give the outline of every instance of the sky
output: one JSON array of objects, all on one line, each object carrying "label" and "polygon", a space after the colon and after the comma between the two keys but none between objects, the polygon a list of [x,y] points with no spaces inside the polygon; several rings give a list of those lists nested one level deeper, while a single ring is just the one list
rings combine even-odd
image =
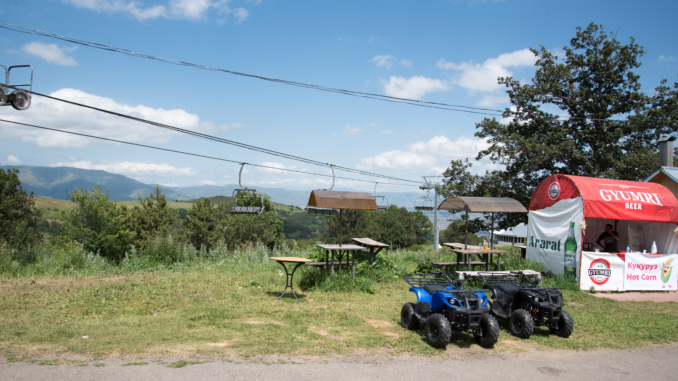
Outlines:
[{"label": "sky", "polygon": [[[511,106],[504,89],[497,84],[498,76],[512,76],[524,83],[533,78],[535,57],[528,49],[543,47],[560,55],[578,28],[593,22],[605,25],[624,45],[634,38],[646,51],[640,73],[644,91],[650,93],[665,78],[674,83],[678,75],[677,1],[538,1],[534,0],[402,1],[161,0],[26,0],[0,3],[0,21],[152,55],[229,70],[311,84],[418,100],[503,110]],[[33,90],[39,92],[222,138],[332,164],[417,181],[423,176],[441,175],[452,160],[470,158],[477,173],[497,167],[487,159],[476,161],[475,157],[488,143],[474,136],[476,123],[489,116],[419,107],[314,90],[124,55],[46,38],[0,29],[0,65],[33,65]],[[0,122],[0,164],[62,166],[104,170],[147,182],[173,186],[237,184],[239,165],[20,127]],[[329,167],[311,165],[198,138],[34,96],[27,111],[0,106],[0,118],[238,161],[307,172],[331,174]],[[245,166],[241,185],[308,190],[330,187],[331,178]],[[357,180],[337,179],[335,189],[373,190],[375,182],[396,182],[337,171],[337,175]],[[376,192],[413,191],[416,187],[379,184]],[[30,80],[29,69],[13,69],[11,83]]]}]

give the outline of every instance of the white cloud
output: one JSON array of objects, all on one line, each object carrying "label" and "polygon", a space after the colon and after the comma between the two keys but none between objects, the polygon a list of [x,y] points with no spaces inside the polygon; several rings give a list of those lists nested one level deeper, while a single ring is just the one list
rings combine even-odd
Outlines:
[{"label": "white cloud", "polygon": [[32,43],[25,44],[22,49],[25,53],[40,57],[51,63],[58,64],[56,65],[71,66],[78,65],[78,62],[74,58],[66,56],[66,52],[72,52],[77,48],[76,46],[70,47],[60,47],[55,44],[46,44],[39,42],[30,42]]},{"label": "white cloud", "polygon": [[13,155],[8,155],[7,158],[7,162],[11,164],[19,164],[23,162],[15,156]]},{"label": "white cloud", "polygon": [[396,59],[397,58],[389,55],[378,55],[374,57],[373,57],[371,61],[375,63],[377,67],[384,67],[388,69],[392,67],[394,59],[395,61]]},{"label": "white cloud", "polygon": [[390,135],[394,133],[394,131],[386,129],[381,131],[381,134],[386,135]]},{"label": "white cloud", "polygon": [[207,185],[216,185],[218,184],[214,181],[210,180],[204,180],[200,181],[200,184]]},{"label": "white cloud", "polygon": [[364,130],[357,127],[352,127],[348,125],[346,125],[342,132],[343,135],[348,137],[352,137],[359,136]]},{"label": "white cloud", "polygon": [[361,160],[357,167],[363,170],[369,170],[374,168],[387,169],[394,169],[398,170],[419,168],[427,170],[434,170],[440,173],[439,169],[444,168],[448,165],[450,160],[457,159],[472,158],[476,156],[479,151],[485,149],[489,146],[486,140],[473,138],[460,137],[454,141],[449,140],[446,136],[437,136],[427,141],[417,142],[408,146],[406,150],[393,150],[384,152],[378,155],[366,158]]},{"label": "white cloud", "polygon": [[394,97],[419,100],[419,99],[428,93],[435,92],[446,91],[450,89],[447,83],[438,79],[427,78],[422,76],[413,76],[408,79],[400,77],[391,76],[388,81],[381,79],[385,94]]},{"label": "white cloud", "polygon": [[494,93],[494,96],[484,98],[478,103],[484,106],[491,106],[495,104],[504,102],[507,98],[501,98],[497,95],[503,90],[497,82],[498,77],[510,77],[514,74],[506,68],[533,67],[537,59],[535,55],[528,49],[524,49],[509,53],[502,54],[495,58],[488,59],[481,64],[475,63],[471,61],[458,64],[451,62],[447,62],[443,59],[439,60],[436,66],[442,69],[456,71],[460,73],[454,77],[454,83],[469,91],[472,95],[477,92],[486,93]]},{"label": "white cloud", "polygon": [[[370,60],[375,63],[377,67],[384,67],[387,69],[391,69],[394,63],[399,58],[389,55],[377,55]],[[406,67],[412,67],[412,62],[406,59],[400,60],[400,64]]]},{"label": "white cloud", "polygon": [[158,185],[169,187],[179,187],[179,184],[175,183],[158,183]]},{"label": "white cloud", "polygon": [[675,57],[671,56],[667,56],[669,57],[662,55],[659,56],[659,61],[662,62],[671,62],[675,60]]},{"label": "white cloud", "polygon": [[[238,23],[245,20],[250,12],[243,8],[231,8],[228,6],[229,0],[170,0],[167,4],[147,6],[142,5],[135,1],[115,0],[62,0],[78,7],[98,12],[119,13],[125,13],[141,21],[158,18],[179,19],[198,20],[204,18],[210,9],[215,9],[218,14],[226,16],[233,15]],[[226,20],[220,20],[221,23]]]},{"label": "white cloud", "polygon": [[[24,112],[7,114],[5,118],[13,121],[127,141],[148,143],[152,144],[165,143],[180,135],[179,133],[72,105],[36,96],[32,100],[31,108]],[[50,94],[55,97],[73,101],[189,130],[212,134],[245,126],[238,123],[221,125],[207,121],[201,121],[198,115],[189,113],[181,109],[168,110],[140,105],[128,105],[119,103],[112,99],[90,94],[74,89],[62,89]],[[32,142],[42,147],[75,148],[88,146],[94,139],[54,132],[49,132],[0,124],[0,136],[18,138],[25,142]]]},{"label": "white cloud", "polygon": [[90,161],[77,161],[75,162],[60,162],[51,166],[58,167],[62,166],[89,169],[102,170],[107,172],[131,176],[140,175],[175,176],[192,176],[196,174],[191,167],[179,168],[166,164],[159,164],[126,162],[94,164]]},{"label": "white cloud", "polygon": [[368,123],[364,125],[367,127],[373,127],[378,126],[378,123],[377,123],[371,122],[373,123]]}]

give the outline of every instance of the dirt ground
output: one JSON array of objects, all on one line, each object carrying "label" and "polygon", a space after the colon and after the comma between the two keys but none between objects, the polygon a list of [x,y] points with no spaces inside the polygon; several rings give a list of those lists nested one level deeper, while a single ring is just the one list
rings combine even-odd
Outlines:
[{"label": "dirt ground", "polygon": [[678,302],[678,291],[673,292],[648,292],[644,293],[638,292],[612,293],[595,293],[591,295],[601,298],[605,298],[620,301],[641,301],[664,302]]},{"label": "dirt ground", "polygon": [[[167,367],[167,363],[175,362],[180,359],[125,359],[94,361],[88,363],[60,365],[41,365],[37,363],[19,362],[8,363],[4,357],[0,362],[0,379],[5,380],[85,380],[90,381],[119,380],[233,380],[382,380],[445,379],[486,380],[491,379],[514,380],[534,379],[545,380],[609,380],[613,381],[647,379],[655,381],[675,380],[678,369],[675,359],[678,355],[678,345],[650,346],[639,349],[615,351],[609,350],[583,351],[544,350],[513,353],[457,353],[428,357],[406,356],[371,356],[288,358],[256,358],[245,360],[218,360],[177,368]],[[121,366],[134,361],[149,362],[144,365]]]}]

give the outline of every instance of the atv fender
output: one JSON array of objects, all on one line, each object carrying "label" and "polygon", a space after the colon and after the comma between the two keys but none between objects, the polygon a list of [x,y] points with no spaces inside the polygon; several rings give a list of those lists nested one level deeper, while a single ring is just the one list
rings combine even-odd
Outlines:
[{"label": "atv fender", "polygon": [[431,299],[432,299],[431,295],[427,291],[422,288],[420,288],[410,287],[409,291],[414,293],[417,297],[418,302],[431,304]]}]

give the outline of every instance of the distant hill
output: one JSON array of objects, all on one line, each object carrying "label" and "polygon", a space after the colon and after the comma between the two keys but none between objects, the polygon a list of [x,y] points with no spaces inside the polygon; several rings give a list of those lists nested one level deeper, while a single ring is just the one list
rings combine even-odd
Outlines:
[{"label": "distant hill", "polygon": [[[92,170],[68,167],[12,166],[2,165],[2,169],[16,168],[20,170],[19,177],[25,190],[33,192],[35,196],[47,197],[57,199],[68,199],[68,193],[77,188],[92,190],[96,184],[101,186],[104,191],[110,191],[110,200],[123,201],[137,200],[137,195],[147,196],[156,185],[143,183],[125,176],[100,170]],[[174,201],[193,200],[204,197],[222,196],[224,201],[231,198],[229,197],[238,186],[234,185],[217,186],[211,185],[201,185],[188,187],[174,187],[160,186],[167,199]],[[294,205],[302,208],[306,206],[311,189],[304,191],[279,188],[256,188],[262,192],[268,194],[273,202],[284,205]],[[387,197],[390,203],[410,208],[414,206],[415,199],[424,193],[415,189],[411,192],[394,193],[386,192],[378,192]]]}]

